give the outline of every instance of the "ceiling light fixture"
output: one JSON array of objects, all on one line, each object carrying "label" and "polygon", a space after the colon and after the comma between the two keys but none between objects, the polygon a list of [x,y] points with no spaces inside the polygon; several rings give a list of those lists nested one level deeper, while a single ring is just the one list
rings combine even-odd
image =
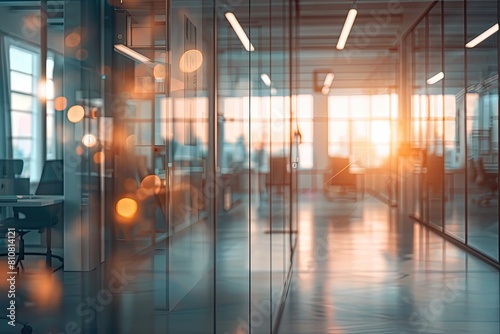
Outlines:
[{"label": "ceiling light fixture", "polygon": [[334,78],[334,74],[332,73],[328,73],[325,78],[324,85],[322,86],[326,87],[330,87],[332,85]]},{"label": "ceiling light fixture", "polygon": [[263,73],[265,74],[261,74],[261,78],[264,83],[267,87],[270,87],[271,85],[271,80],[269,76],[270,75]]},{"label": "ceiling light fixture", "polygon": [[349,11],[340,36],[336,47],[339,50],[343,50],[344,48],[355,20],[355,19],[357,15],[356,2],[355,0]]},{"label": "ceiling light fixture", "polygon": [[123,55],[135,61],[146,64],[150,65],[153,64],[153,61],[147,57],[141,54],[122,44],[115,44],[114,46],[114,50]]},{"label": "ceiling light fixture", "polygon": [[498,23],[496,24],[472,40],[465,45],[466,48],[473,48],[492,35],[499,30],[499,25]]},{"label": "ceiling light fixture", "polygon": [[331,72],[326,75],[323,86],[321,91],[323,95],[325,95],[329,94],[331,86],[333,82],[335,75],[334,77],[334,73],[331,73]]},{"label": "ceiling light fixture", "polygon": [[228,11],[225,15],[225,16],[231,25],[246,50],[250,52],[255,50],[254,46],[253,46],[245,32],[238,21],[233,13],[229,12]]},{"label": "ceiling light fixture", "polygon": [[439,73],[428,79],[427,82],[428,85],[432,85],[440,81],[444,78],[444,74],[443,72],[439,72]]}]

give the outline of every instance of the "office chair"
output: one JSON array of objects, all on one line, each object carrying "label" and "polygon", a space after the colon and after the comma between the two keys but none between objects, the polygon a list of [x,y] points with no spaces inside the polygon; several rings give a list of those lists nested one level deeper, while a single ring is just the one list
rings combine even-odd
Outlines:
[{"label": "office chair", "polygon": [[[336,187],[339,189],[337,198],[342,198],[346,199],[357,200],[356,192],[357,184],[356,175],[349,173],[349,168],[351,164],[349,158],[335,157],[329,157],[329,164],[323,176],[323,191],[325,196],[329,199],[335,199],[332,195],[332,188]],[[354,196],[349,196],[349,190],[351,190],[354,189]]]},{"label": "office chair", "polygon": [[439,200],[441,196],[444,171],[444,157],[434,155],[434,154],[427,155],[426,164],[427,170],[426,177],[429,196],[433,196],[432,200]]},{"label": "office chair", "polygon": [[270,173],[266,175],[266,184],[269,188],[270,186],[271,194],[273,186],[279,186],[279,192],[281,195],[284,191],[284,187],[290,185],[290,173],[287,167],[289,163],[289,158],[285,156],[280,157],[270,157]]},{"label": "office chair", "polygon": [[479,158],[476,162],[471,161],[471,169],[473,177],[473,181],[479,186],[487,189],[490,191],[476,197],[472,198],[472,203],[479,206],[488,206],[494,201],[498,200],[497,192],[498,186],[498,173],[486,173],[483,159]]},{"label": "office chair", "polygon": [[[48,265],[51,265],[51,258],[58,258],[61,262],[61,266],[54,271],[62,269],[63,258],[52,254],[51,245],[51,228],[58,223],[59,219],[62,214],[63,205],[61,204],[52,205],[47,207],[14,207],[14,217],[5,219],[0,222],[0,233],[5,234],[9,228],[15,228],[18,233],[19,239],[19,250],[15,265],[16,269],[20,265],[23,270],[24,268],[22,261],[25,259],[25,255],[41,255],[46,256]],[[42,173],[41,178],[36,190],[35,195],[63,195],[63,160],[52,160],[45,162]],[[46,229],[46,237],[47,249],[46,253],[34,252],[25,252],[24,239],[24,235],[34,230],[42,231]],[[24,218],[20,218],[20,214],[24,215]]]},{"label": "office chair", "polygon": [[[23,334],[32,334],[33,332],[33,328],[26,322],[21,322],[17,320],[14,321],[15,324],[19,324],[23,326],[20,333]],[[0,316],[0,319],[10,321],[10,318],[4,316]]]},{"label": "office chair", "polygon": [[0,178],[13,178],[17,177],[22,174],[22,172],[24,165],[24,161],[20,159],[9,160],[1,159],[0,160]]}]

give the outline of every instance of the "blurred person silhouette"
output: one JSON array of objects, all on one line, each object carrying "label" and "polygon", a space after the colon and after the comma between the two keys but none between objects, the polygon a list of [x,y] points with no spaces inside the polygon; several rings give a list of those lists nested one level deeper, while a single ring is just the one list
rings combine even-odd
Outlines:
[{"label": "blurred person silhouette", "polygon": [[259,195],[259,200],[266,200],[268,197],[266,186],[266,177],[269,172],[269,165],[268,158],[269,160],[268,154],[265,148],[265,144],[263,138],[261,139],[257,139],[254,145],[253,159],[252,159],[255,164],[255,168],[252,170],[256,171],[258,176],[257,181],[258,182],[257,187]]},{"label": "blurred person silhouette", "polygon": [[247,152],[243,135],[240,135],[237,139],[237,140],[233,148],[232,157],[231,167],[236,170],[238,170],[243,169],[244,165],[245,165],[247,156]]}]

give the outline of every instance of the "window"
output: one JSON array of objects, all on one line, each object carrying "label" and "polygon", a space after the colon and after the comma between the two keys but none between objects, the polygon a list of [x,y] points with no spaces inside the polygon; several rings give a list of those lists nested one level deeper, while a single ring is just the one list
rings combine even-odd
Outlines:
[{"label": "window", "polygon": [[46,107],[47,105],[46,114],[46,134],[47,138],[46,147],[46,159],[51,160],[56,159],[56,140],[55,127],[56,123],[55,116],[55,110],[54,101],[55,97],[54,78],[54,58],[47,58],[46,69],[46,101],[47,99]]},{"label": "window", "polygon": [[[290,98],[285,96],[254,96],[250,97],[230,97],[221,99],[221,109],[224,116],[224,145],[233,146],[241,139],[245,146],[254,150],[253,146],[263,143],[267,153],[273,156],[288,156],[290,149]],[[299,130],[302,135],[302,143],[298,146],[299,162],[299,169],[308,169],[313,168],[313,95],[299,95],[292,97],[295,108],[296,122],[292,123],[293,132]],[[292,152],[293,157],[296,152]]]},{"label": "window", "polygon": [[328,133],[328,152],[330,156],[348,157],[366,167],[380,167],[388,160],[392,147],[391,143],[396,142],[397,114],[397,94],[384,94],[379,95],[339,96],[330,96],[328,104],[329,126]]},{"label": "window", "polygon": [[314,129],[313,100],[312,95],[298,95],[297,98],[296,111],[295,111],[298,129],[302,135],[301,142],[298,148],[299,150],[299,169],[310,169],[314,167],[313,138]]},{"label": "window", "polygon": [[[55,96],[54,79],[54,69],[55,63],[53,55],[47,58],[46,71],[46,83],[44,88],[40,83],[40,56],[36,49],[11,40],[9,48],[11,107],[12,146],[14,159],[22,159],[24,163],[22,177],[27,177],[36,182],[41,174],[42,163],[41,150],[46,142],[46,159],[57,159],[56,119],[54,101]],[[41,138],[41,106],[42,100],[39,96],[47,99],[46,141]]]},{"label": "window", "polygon": [[37,102],[35,98],[36,90],[35,84],[37,81],[35,76],[36,58],[36,53],[14,46],[10,46],[9,50],[10,70],[11,108],[12,146],[14,159],[23,159],[24,165],[22,176],[27,178],[31,175],[36,175],[37,169],[35,161],[39,156],[34,146],[38,132],[36,128],[38,123],[36,118],[38,113]]}]

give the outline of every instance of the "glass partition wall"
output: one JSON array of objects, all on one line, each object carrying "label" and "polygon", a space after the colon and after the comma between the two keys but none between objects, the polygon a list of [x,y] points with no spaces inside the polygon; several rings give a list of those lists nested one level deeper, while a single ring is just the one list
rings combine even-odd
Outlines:
[{"label": "glass partition wall", "polygon": [[[32,193],[40,179],[45,160],[63,160],[65,192],[64,224],[58,224],[53,235],[54,252],[65,257],[65,267],[56,278],[76,283],[78,289],[70,291],[76,302],[97,294],[115,271],[130,270],[136,278],[123,295],[117,296],[94,318],[77,317],[75,324],[84,333],[118,332],[122,331],[158,333],[275,333],[289,282],[297,229],[297,173],[299,132],[295,115],[300,98],[293,86],[295,23],[293,19],[294,2],[278,0],[208,1],[165,0],[157,1],[41,1],[41,7],[0,7],[0,93],[10,104],[8,113],[2,111],[0,121],[12,126],[0,128],[9,145],[0,144],[0,159],[22,159],[25,165],[15,178],[28,179],[26,194]],[[32,321],[40,332],[61,332],[50,324],[70,322],[75,312],[59,300],[44,320]],[[93,271],[99,279],[87,284],[81,271]],[[113,322],[116,317],[142,320]],[[239,34],[238,25],[245,32],[247,41]],[[43,236],[29,242],[43,244]],[[57,285],[66,294],[70,287]]]},{"label": "glass partition wall", "polygon": [[[137,202],[140,221],[133,215],[126,220],[118,211],[114,218],[120,228],[116,248],[128,254],[141,253],[153,250],[159,254],[154,257],[155,285],[159,292],[154,297],[154,312],[167,315],[165,322],[150,326],[176,332],[231,333],[235,332],[274,333],[289,278],[296,231],[296,212],[297,198],[291,185],[295,172],[293,150],[296,146],[293,126],[295,93],[291,86],[293,23],[289,16],[292,6],[289,2],[256,0],[216,4],[211,2],[171,0],[163,2],[115,4],[114,96],[123,97],[114,114],[115,182],[115,203],[128,198]],[[117,42],[147,58],[140,61],[118,49]],[[121,28],[127,28],[122,40],[116,41]],[[237,34],[240,26],[247,38]]]},{"label": "glass partition wall", "polygon": [[403,38],[405,53],[409,55],[404,83],[409,91],[408,98],[411,116],[409,124],[412,152],[415,159],[413,188],[416,192],[410,211],[413,217],[446,234],[494,262],[499,263],[498,192],[498,35],[496,30],[484,37],[484,32],[498,24],[498,1],[439,1],[434,4]]},{"label": "glass partition wall", "polygon": [[[278,318],[290,272],[295,231],[292,225],[293,207],[298,199],[292,195],[291,178],[294,173],[292,147],[294,92],[291,88],[291,53],[289,36],[293,34],[288,14],[291,4],[285,1],[252,0],[226,4],[221,12],[217,12],[217,46],[218,50],[217,97],[217,178],[220,184],[220,191],[216,197],[215,266],[215,325],[218,332],[237,332],[268,333],[275,332]],[[233,24],[236,19],[248,34],[249,42],[242,41],[235,33]]]}]

